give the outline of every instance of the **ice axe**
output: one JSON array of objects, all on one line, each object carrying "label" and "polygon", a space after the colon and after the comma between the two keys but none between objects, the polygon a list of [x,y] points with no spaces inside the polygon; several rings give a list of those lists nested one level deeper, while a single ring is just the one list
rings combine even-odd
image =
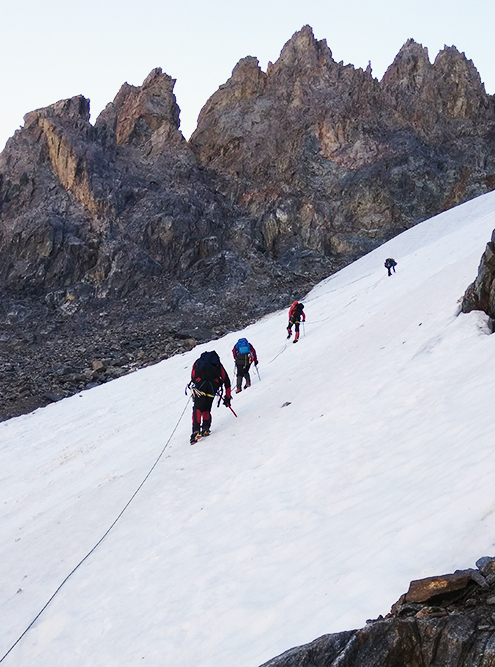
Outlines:
[{"label": "ice axe", "polygon": [[[226,403],[224,398],[223,401],[224,405],[230,409],[236,418],[238,416],[232,408],[230,404],[228,406]],[[222,402],[222,396],[219,396],[219,398],[217,406],[218,408],[220,405],[221,400]]]}]

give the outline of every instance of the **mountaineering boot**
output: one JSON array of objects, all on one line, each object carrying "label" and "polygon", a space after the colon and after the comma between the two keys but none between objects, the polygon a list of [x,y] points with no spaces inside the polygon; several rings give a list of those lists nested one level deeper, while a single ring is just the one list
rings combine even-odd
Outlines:
[{"label": "mountaineering boot", "polygon": [[237,388],[236,391],[236,393],[239,393],[243,390],[241,388]]},{"label": "mountaineering boot", "polygon": [[192,433],[190,440],[190,444],[192,445],[196,443],[201,439],[201,435],[199,431],[196,431]]},{"label": "mountaineering boot", "polygon": [[250,387],[251,385],[251,383],[250,382],[246,382],[244,389],[246,389]]},{"label": "mountaineering boot", "polygon": [[287,339],[290,339],[292,334],[292,332],[289,328],[288,331]]},{"label": "mountaineering boot", "polygon": [[210,435],[210,430],[208,429],[203,429],[201,433],[201,437],[206,437]]},{"label": "mountaineering boot", "polygon": [[298,340],[296,337],[293,341],[293,345],[294,344],[298,342]]}]

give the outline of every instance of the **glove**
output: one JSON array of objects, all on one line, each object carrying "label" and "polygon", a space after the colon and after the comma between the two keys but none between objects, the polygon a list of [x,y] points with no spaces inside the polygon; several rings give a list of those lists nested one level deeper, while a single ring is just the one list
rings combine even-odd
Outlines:
[{"label": "glove", "polygon": [[228,407],[230,407],[231,403],[231,398],[226,396],[223,401],[225,406]]}]

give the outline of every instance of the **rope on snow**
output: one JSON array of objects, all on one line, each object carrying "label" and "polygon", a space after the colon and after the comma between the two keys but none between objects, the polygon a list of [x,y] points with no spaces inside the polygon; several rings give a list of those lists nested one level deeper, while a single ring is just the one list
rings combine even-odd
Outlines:
[{"label": "rope on snow", "polygon": [[114,521],[99,540],[92,548],[79,562],[65,578],[38,613],[10,648],[0,659],[0,664],[5,659],[33,626],[69,579],[97,548],[108,535],[122,516],[143,486],[157,465],[164,453],[177,429],[184,415],[189,403],[190,397],[189,397],[183,410],[171,434],[151,468]]},{"label": "rope on snow", "polygon": [[283,347],[279,353],[270,361],[267,363],[270,364],[279,356],[284,352],[287,346],[287,342],[286,341]]}]

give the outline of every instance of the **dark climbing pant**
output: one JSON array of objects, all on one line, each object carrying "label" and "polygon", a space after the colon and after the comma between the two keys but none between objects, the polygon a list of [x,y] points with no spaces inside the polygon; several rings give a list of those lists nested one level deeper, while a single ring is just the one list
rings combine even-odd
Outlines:
[{"label": "dark climbing pant", "polygon": [[211,425],[211,409],[214,398],[213,396],[200,396],[194,398],[192,417],[192,429],[193,433],[198,433],[202,430],[209,430]]},{"label": "dark climbing pant", "polygon": [[238,392],[242,390],[242,382],[245,378],[245,388],[251,386],[250,374],[249,376],[250,363],[246,365],[244,364],[236,364],[236,369],[237,379],[236,388]]},{"label": "dark climbing pant", "polygon": [[287,329],[289,333],[289,337],[292,333],[292,327],[294,324],[295,330],[295,340],[299,340],[300,325],[300,321],[299,319],[295,320],[290,319]]}]

